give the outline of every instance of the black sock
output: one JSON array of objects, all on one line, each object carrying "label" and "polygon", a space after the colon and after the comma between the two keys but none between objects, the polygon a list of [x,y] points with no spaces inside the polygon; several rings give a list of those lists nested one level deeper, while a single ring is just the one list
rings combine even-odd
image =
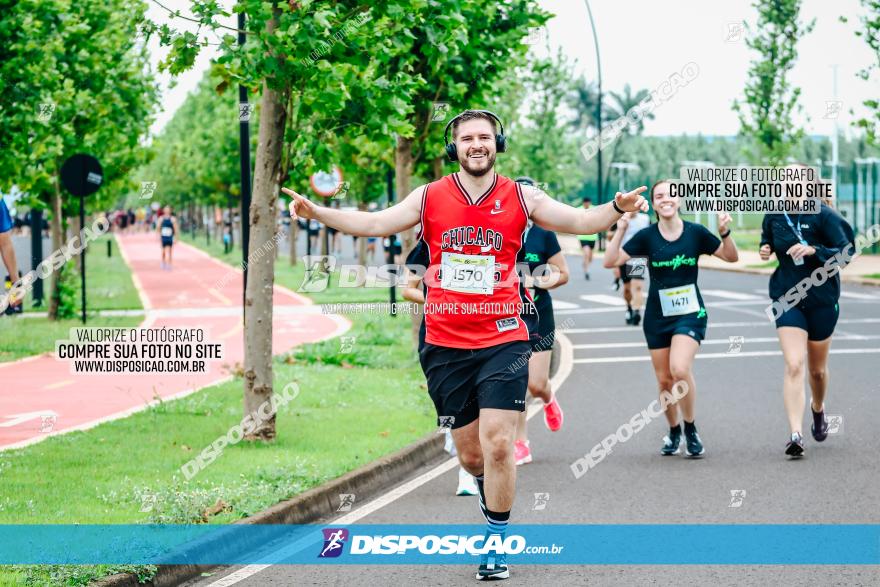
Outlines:
[{"label": "black sock", "polygon": [[510,511],[498,512],[487,510],[487,536],[491,534],[499,534],[503,539],[507,528],[510,516]]},{"label": "black sock", "polygon": [[474,476],[474,477],[478,486],[479,493],[479,497],[478,504],[481,512],[484,517],[488,520],[488,510],[485,504],[486,502],[484,488],[484,475]]},{"label": "black sock", "polygon": [[693,422],[687,422],[685,419],[684,424],[684,429],[685,433],[691,433],[696,431],[695,423]]},{"label": "black sock", "polygon": [[681,425],[679,424],[674,425],[676,426],[671,426],[670,429],[670,436],[671,436],[676,433],[680,434],[681,432]]}]

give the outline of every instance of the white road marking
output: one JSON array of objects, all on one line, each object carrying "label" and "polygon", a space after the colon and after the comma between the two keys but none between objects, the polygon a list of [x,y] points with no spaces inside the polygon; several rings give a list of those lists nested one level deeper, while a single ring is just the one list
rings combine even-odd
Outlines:
[{"label": "white road marking", "polygon": [[[645,342],[625,342],[622,343],[575,344],[571,347],[576,350],[581,349],[625,348],[638,348],[645,347]],[[869,335],[847,334],[842,336],[838,336],[841,332],[837,331],[832,341],[863,340],[871,340],[880,339],[879,335]],[[762,343],[778,343],[778,337],[761,337],[755,338],[744,336],[743,345]],[[723,345],[730,344],[730,339],[708,339],[702,341],[702,345]]]},{"label": "white road marking", "polygon": [[578,296],[581,299],[590,302],[606,304],[616,306],[625,306],[626,304],[621,296],[614,296],[606,294],[587,294]]},{"label": "white road marking", "polygon": [[840,297],[844,298],[876,301],[880,301],[880,299],[877,295],[860,293],[848,291],[841,291]]},{"label": "white road marking", "polygon": [[[641,327],[625,326],[620,327],[573,328],[560,329],[566,334],[583,334],[609,332],[631,332],[641,334],[642,330]],[[759,326],[773,326],[773,323],[767,320],[761,321],[737,322],[709,322],[709,326],[713,328],[726,327]],[[880,318],[862,318],[858,319],[842,319],[838,320],[838,324],[857,324],[876,323],[880,322]]]},{"label": "white road marking", "polygon": [[[756,351],[752,352],[726,353],[703,353],[695,355],[695,359],[730,358],[751,357],[774,356],[782,356],[782,351]],[[650,356],[646,354],[637,356],[626,356],[599,358],[594,358],[574,359],[573,364],[589,364],[611,363],[634,362],[651,361]],[[880,353],[880,348],[859,348],[855,349],[831,349],[829,354],[857,354]]]},{"label": "white road marking", "polygon": [[707,295],[734,300],[755,300],[762,299],[757,296],[751,294],[735,292],[730,290],[708,289],[700,289],[700,293]]},{"label": "white road marking", "polygon": [[574,303],[556,299],[554,297],[553,304],[554,310],[564,310],[577,309],[581,307]]},{"label": "white road marking", "polygon": [[[450,458],[432,469],[377,498],[369,502],[352,512],[327,523],[327,526],[342,526],[352,524],[458,466],[458,458]],[[555,390],[561,386],[572,371],[571,342],[562,334],[557,331],[556,338],[560,343],[562,354],[560,364],[556,374],[551,380],[551,388]],[[209,584],[208,587],[229,587],[258,573],[273,565],[260,563],[245,566]],[[295,553],[314,541],[304,539],[275,552],[262,559],[277,561],[284,558],[284,553]],[[529,407],[527,418],[533,417],[540,409],[539,401]]]}]

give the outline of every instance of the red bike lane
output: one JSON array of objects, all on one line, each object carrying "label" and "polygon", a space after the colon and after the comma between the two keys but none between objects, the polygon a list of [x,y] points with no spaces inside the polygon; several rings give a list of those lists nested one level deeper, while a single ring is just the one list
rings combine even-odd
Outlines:
[{"label": "red bike lane", "polygon": [[[242,292],[241,270],[223,263],[184,242],[175,244],[173,270],[167,271],[160,267],[159,246],[153,233],[117,237],[120,252],[132,270],[132,275],[147,314],[140,328],[202,328],[205,332],[205,342],[223,344],[223,360],[207,362],[205,373],[157,373],[72,374],[72,361],[59,360],[53,352],[8,363],[0,363],[0,451],[38,442],[51,435],[90,428],[102,422],[123,417],[146,408],[151,402],[181,397],[231,378],[231,370],[243,362],[244,350],[241,308]],[[324,314],[308,299],[278,285],[274,287],[273,353],[281,354],[300,344],[336,337],[349,329],[350,323],[342,317]]]}]

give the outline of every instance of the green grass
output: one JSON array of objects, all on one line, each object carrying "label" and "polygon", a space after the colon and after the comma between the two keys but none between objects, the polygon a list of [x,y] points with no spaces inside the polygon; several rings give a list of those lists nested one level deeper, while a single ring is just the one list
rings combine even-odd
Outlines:
[{"label": "green grass", "polygon": [[[123,260],[115,239],[108,235],[104,235],[89,244],[86,259],[87,303],[88,311],[142,309],[142,304],[133,283],[130,270]],[[44,281],[44,305],[35,307],[30,293],[25,301],[25,311],[45,312],[48,305],[47,301],[52,275]],[[75,270],[76,264],[72,259],[66,268],[75,272],[75,297],[77,313],[81,310],[81,292],[79,272]],[[111,242],[111,257],[107,257],[107,242]]]},{"label": "green grass", "polygon": [[[240,421],[242,414],[242,379],[205,389],[179,400],[164,402],[127,418],[106,423],[90,430],[53,437],[33,446],[0,453],[0,523],[227,523],[250,515],[408,445],[434,429],[435,415],[411,341],[410,319],[360,314],[351,317],[353,328],[346,335],[354,338],[351,349],[342,350],[339,339],[305,345],[274,359],[274,379],[276,391],[295,381],[301,393],[277,412],[277,440],[267,444],[240,443],[226,448],[221,456],[188,482],[179,470],[181,466]],[[37,565],[0,568],[0,585],[83,585],[96,578],[125,570],[138,573],[146,580],[156,571],[154,567]],[[297,277],[291,272],[278,281],[284,283]]]},{"label": "green grass", "polygon": [[[19,316],[12,317],[0,317],[0,327],[2,331],[0,338],[0,363],[40,354],[54,350],[56,340],[65,340],[69,338],[69,332],[71,328],[84,326],[79,319],[54,321],[43,318],[26,318]],[[86,326],[91,327],[126,327],[137,326],[143,319],[138,317],[95,317],[89,319]]]},{"label": "green grass", "polygon": [[871,274],[863,276],[864,277],[872,279],[880,279],[880,273],[874,273],[876,274]]},{"label": "green grass", "polygon": [[[317,303],[385,302],[389,299],[388,287],[372,288],[365,287],[349,288],[342,288],[337,286],[339,275],[337,270],[331,276],[329,285],[325,291],[305,294]],[[275,279],[277,283],[296,292],[303,284],[305,269],[304,265],[300,259],[296,266],[291,266],[287,256],[280,256],[275,263]],[[187,233],[181,235],[181,240],[195,246],[232,265],[240,266],[242,259],[242,253],[240,248],[235,248],[224,255],[222,242],[213,239],[208,245],[203,234],[194,239]]]},{"label": "green grass", "polygon": [[[137,326],[143,319],[138,317],[102,317],[92,313],[101,310],[143,309],[131,277],[131,271],[122,259],[114,240],[112,258],[106,257],[106,243],[112,238],[105,235],[88,247],[86,263],[87,281],[87,302],[90,315],[86,326],[93,327],[124,327]],[[3,334],[0,338],[0,362],[6,362],[54,350],[55,341],[68,338],[70,328],[82,326],[80,319],[53,321],[44,318],[17,316],[0,316],[0,326]],[[47,304],[34,308],[30,299],[25,299],[26,312],[38,311],[45,312]],[[79,279],[78,273],[76,279],[76,310],[78,316],[81,309]],[[47,295],[50,288],[48,282],[44,287]],[[70,262],[70,269],[74,269],[74,263]]]}]

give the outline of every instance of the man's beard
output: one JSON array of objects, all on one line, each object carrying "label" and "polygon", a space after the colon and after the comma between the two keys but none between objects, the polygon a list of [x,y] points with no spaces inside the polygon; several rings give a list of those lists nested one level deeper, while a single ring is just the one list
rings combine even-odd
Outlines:
[{"label": "man's beard", "polygon": [[459,156],[459,161],[464,171],[474,177],[481,177],[483,176],[493,169],[495,161],[495,154],[487,152],[486,150],[483,161],[486,163],[485,167],[474,167],[470,166],[474,163],[481,165],[483,164],[480,162],[472,162],[467,155]]}]

